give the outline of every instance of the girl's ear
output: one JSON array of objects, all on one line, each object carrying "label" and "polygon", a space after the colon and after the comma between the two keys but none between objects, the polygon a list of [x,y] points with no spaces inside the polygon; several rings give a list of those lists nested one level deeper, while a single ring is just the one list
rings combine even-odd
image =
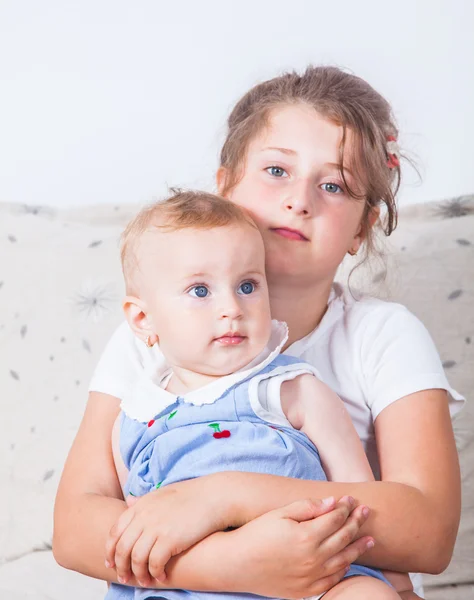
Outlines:
[{"label": "girl's ear", "polygon": [[158,342],[158,337],[154,332],[146,311],[146,306],[144,302],[135,296],[126,296],[122,305],[125,316],[128,323],[135,335],[147,345],[153,344]]},{"label": "girl's ear", "polygon": [[356,254],[360,248],[360,247],[367,236],[369,231],[373,228],[379,219],[380,215],[380,206],[376,206],[370,208],[365,220],[362,221],[360,225],[356,235],[353,240],[350,250],[350,253]]},{"label": "girl's ear", "polygon": [[226,168],[221,166],[217,171],[216,176],[216,181],[218,194],[222,194],[222,191],[225,189],[227,177],[227,172]]}]

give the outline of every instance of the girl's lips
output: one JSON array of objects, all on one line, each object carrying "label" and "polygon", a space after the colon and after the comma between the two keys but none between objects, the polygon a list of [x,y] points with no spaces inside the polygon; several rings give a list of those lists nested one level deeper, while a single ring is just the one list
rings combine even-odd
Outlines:
[{"label": "girl's lips", "polygon": [[281,236],[291,240],[302,241],[310,241],[302,233],[297,230],[292,229],[288,228],[272,228],[271,230]]},{"label": "girl's lips", "polygon": [[246,338],[245,336],[237,335],[225,335],[223,336],[215,339],[215,341],[223,345],[237,345],[243,342]]}]

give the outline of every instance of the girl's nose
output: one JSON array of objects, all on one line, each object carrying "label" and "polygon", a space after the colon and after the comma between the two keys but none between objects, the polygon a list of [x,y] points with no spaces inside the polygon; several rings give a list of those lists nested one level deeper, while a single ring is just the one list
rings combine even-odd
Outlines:
[{"label": "girl's nose", "polygon": [[285,210],[290,211],[301,216],[307,216],[311,215],[312,205],[312,191],[310,183],[306,179],[298,185],[294,185],[288,192],[290,192],[285,196],[283,205]]},{"label": "girl's nose", "polygon": [[290,211],[297,213],[295,214],[300,214],[304,216],[308,215],[309,211],[307,207],[301,204],[301,203],[294,199],[287,199],[285,203],[285,208]]}]

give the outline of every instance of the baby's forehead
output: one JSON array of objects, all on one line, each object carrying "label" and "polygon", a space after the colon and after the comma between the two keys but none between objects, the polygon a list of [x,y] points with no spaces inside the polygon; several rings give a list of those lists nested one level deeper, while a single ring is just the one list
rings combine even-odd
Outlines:
[{"label": "baby's forehead", "polygon": [[141,271],[155,264],[161,261],[172,252],[178,232],[172,231],[166,231],[154,226],[150,226],[147,230],[142,233],[135,243],[134,252],[136,262]]},{"label": "baby's forehead", "polygon": [[259,230],[247,223],[238,223],[227,226],[210,228],[197,228],[191,227],[176,229],[157,226],[149,227],[142,235],[135,248],[135,255],[141,271],[149,269],[167,271],[171,268],[180,270],[193,269],[197,265],[204,267],[206,263],[210,266],[240,259],[245,261],[258,262],[263,254],[263,243]]}]

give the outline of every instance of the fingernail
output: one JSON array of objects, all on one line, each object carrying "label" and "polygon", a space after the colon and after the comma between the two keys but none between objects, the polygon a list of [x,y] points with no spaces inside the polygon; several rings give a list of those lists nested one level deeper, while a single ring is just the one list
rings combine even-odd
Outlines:
[{"label": "fingernail", "polygon": [[345,573],[347,573],[350,569],[352,567],[348,566],[345,568]]},{"label": "fingernail", "polygon": [[371,540],[367,542],[367,548],[370,549],[374,547],[375,543],[373,540]]},{"label": "fingernail", "polygon": [[344,496],[341,500],[347,501],[351,506],[356,502],[352,496]]},{"label": "fingernail", "polygon": [[322,504],[328,506],[333,504],[335,500],[335,498],[333,497],[330,497],[322,499]]},{"label": "fingernail", "polygon": [[166,579],[166,574],[161,574],[157,579],[160,583],[164,583]]},{"label": "fingernail", "polygon": [[105,560],[105,564],[106,568],[110,568],[111,566],[111,565],[108,560]]},{"label": "fingernail", "polygon": [[125,577],[118,576],[118,578],[117,578],[119,583],[121,584],[125,584],[127,580]]},{"label": "fingernail", "polygon": [[137,580],[138,585],[141,587],[146,587],[146,583],[143,581]]},{"label": "fingernail", "polygon": [[368,507],[365,507],[362,509],[362,513],[365,518],[367,518],[369,515],[370,511]]}]

